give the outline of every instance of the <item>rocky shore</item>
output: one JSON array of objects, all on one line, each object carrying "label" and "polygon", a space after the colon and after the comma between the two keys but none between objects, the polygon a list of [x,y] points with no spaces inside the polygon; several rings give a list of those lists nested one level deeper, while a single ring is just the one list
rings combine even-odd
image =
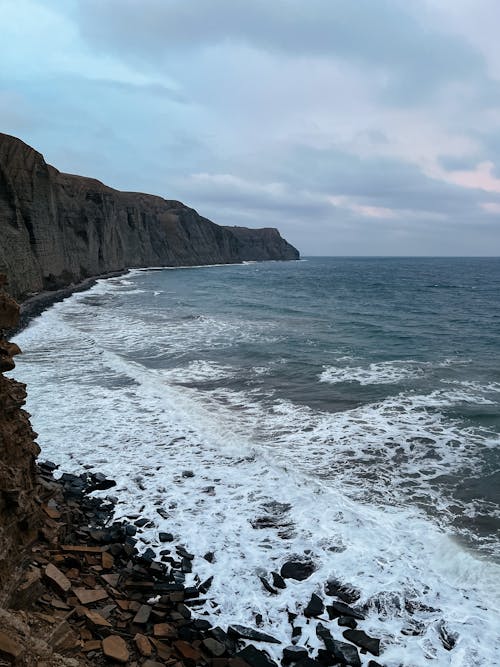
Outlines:
[{"label": "rocky shore", "polygon": [[[0,630],[0,664],[33,665],[97,665],[118,664],[149,667],[205,665],[215,667],[272,667],[277,664],[266,651],[266,646],[279,643],[272,635],[259,631],[259,617],[252,628],[234,624],[225,629],[213,626],[202,610],[210,595],[211,577],[203,582],[194,574],[194,585],[186,585],[186,575],[196,571],[194,556],[169,533],[159,533],[159,539],[165,546],[157,560],[151,548],[139,553],[137,546],[138,532],[150,522],[145,516],[132,523],[113,522],[114,497],[94,498],[91,492],[113,488],[114,482],[99,474],[87,473],[77,476],[65,473],[58,479],[54,478],[55,465],[48,462],[37,465],[36,492],[42,515],[37,538],[26,552],[18,585],[8,601],[10,616],[8,631]],[[281,646],[282,664],[303,667],[342,665],[361,666],[360,652],[379,656],[381,643],[357,627],[363,620],[363,612],[354,606],[360,593],[336,580],[325,583],[327,603],[314,593],[302,612],[307,619],[322,619],[315,631],[325,646],[314,655],[310,647],[301,644],[301,627],[296,625],[297,615],[289,612],[293,640],[291,646]],[[310,563],[289,561],[261,583],[271,595],[277,595],[290,578],[304,580],[314,569]],[[375,667],[380,664],[371,659],[362,663]],[[211,560],[215,554],[207,553],[204,559]]]},{"label": "rocky shore", "polygon": [[[232,624],[225,628],[212,625],[207,609],[217,604],[210,596],[211,576],[202,581],[196,574],[196,562],[188,546],[175,541],[172,534],[160,531],[157,541],[164,546],[158,554],[140,542],[141,531],[153,525],[152,518],[138,515],[130,523],[113,521],[116,498],[93,493],[111,491],[115,483],[99,473],[87,472],[78,476],[66,473],[57,478],[55,465],[48,462],[36,464],[39,448],[24,406],[26,386],[2,374],[15,368],[13,357],[21,350],[3,337],[4,332],[18,327],[20,307],[2,289],[7,280],[0,274],[0,490],[0,665],[43,667],[120,664],[138,666],[274,667],[279,653],[282,664],[303,667],[342,665],[377,667],[378,662],[362,654],[380,655],[380,640],[369,636],[357,626],[364,621],[363,610],[355,606],[361,593],[341,581],[325,582],[324,597],[314,594],[303,603],[303,618],[288,610],[292,642],[286,647],[270,634],[259,629],[263,619],[257,614],[253,628]],[[256,586],[263,586],[270,596],[278,596],[290,579],[305,580],[314,572],[314,562],[299,560],[284,562],[279,572],[270,572],[268,577],[256,578]],[[301,624],[314,622],[323,647],[316,651],[302,636]],[[216,555],[207,552],[203,557],[210,564]],[[265,648],[280,645],[271,654]]]}]

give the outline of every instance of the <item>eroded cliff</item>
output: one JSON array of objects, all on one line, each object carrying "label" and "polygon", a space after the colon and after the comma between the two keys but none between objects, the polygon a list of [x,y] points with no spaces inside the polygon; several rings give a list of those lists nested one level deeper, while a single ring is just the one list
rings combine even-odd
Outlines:
[{"label": "eroded cliff", "polygon": [[0,269],[9,276],[9,291],[17,298],[22,300],[32,293],[47,289],[57,289],[89,277],[133,267],[193,265],[260,260],[288,260],[299,258],[299,252],[281,237],[278,230],[272,228],[254,229],[218,226],[180,202],[146,194],[116,191],[96,180],[62,173],[46,163],[42,155],[19,139],[0,133]]},{"label": "eroded cliff", "polygon": [[13,574],[20,561],[20,555],[25,546],[36,536],[39,522],[39,508],[36,502],[35,483],[35,460],[40,450],[35,441],[36,436],[31,427],[28,414],[22,409],[26,398],[26,390],[25,385],[4,376],[4,372],[12,370],[15,366],[13,357],[20,352],[16,344],[7,342],[3,336],[3,330],[12,328],[17,325],[19,314],[19,306],[4,292],[5,276],[0,275],[0,606],[10,594],[15,580]]}]

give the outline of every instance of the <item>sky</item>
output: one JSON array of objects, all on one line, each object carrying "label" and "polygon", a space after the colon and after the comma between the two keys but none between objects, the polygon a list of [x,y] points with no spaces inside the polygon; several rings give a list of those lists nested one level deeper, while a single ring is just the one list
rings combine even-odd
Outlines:
[{"label": "sky", "polygon": [[305,255],[500,255],[500,3],[494,0],[0,0],[0,131],[17,136],[43,153],[47,161],[63,171],[94,177],[117,189],[147,192],[182,201],[219,224],[276,228]]}]

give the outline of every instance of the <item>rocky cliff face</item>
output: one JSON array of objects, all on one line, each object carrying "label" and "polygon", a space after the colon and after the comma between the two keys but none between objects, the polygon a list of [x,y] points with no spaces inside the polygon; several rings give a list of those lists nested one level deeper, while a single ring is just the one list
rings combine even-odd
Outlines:
[{"label": "rocky cliff face", "polygon": [[39,510],[35,497],[35,459],[39,452],[35,439],[36,435],[31,428],[28,414],[22,409],[26,396],[25,385],[5,377],[3,373],[12,370],[14,366],[13,356],[20,352],[17,345],[7,342],[2,335],[4,329],[11,329],[17,325],[19,314],[19,307],[2,289],[6,278],[1,274],[0,279],[0,547],[0,605],[9,594],[14,579],[12,575],[20,560],[20,555],[24,547],[36,536],[39,517]]},{"label": "rocky cliff face", "polygon": [[45,289],[56,289],[89,277],[133,267],[193,265],[260,260],[287,260],[299,258],[299,252],[284,240],[276,229],[252,229],[218,226],[182,203],[150,195],[117,191],[96,180],[62,173],[46,163],[42,155],[18,139],[0,133],[0,269],[9,276],[10,291],[18,300]]}]

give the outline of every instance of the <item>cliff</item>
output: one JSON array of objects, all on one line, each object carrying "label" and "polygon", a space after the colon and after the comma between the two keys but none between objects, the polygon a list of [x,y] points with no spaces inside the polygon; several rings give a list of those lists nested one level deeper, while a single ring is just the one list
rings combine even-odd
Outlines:
[{"label": "cliff", "polygon": [[3,330],[15,327],[19,316],[19,306],[4,292],[5,276],[0,275],[0,546],[0,606],[10,594],[15,581],[13,577],[14,571],[20,564],[20,555],[24,547],[36,537],[40,517],[35,492],[35,460],[40,450],[35,441],[36,436],[31,427],[28,414],[22,409],[26,396],[25,385],[5,377],[3,373],[12,370],[14,366],[13,356],[20,352],[17,345],[7,342],[3,336]]},{"label": "cliff", "polygon": [[9,276],[9,292],[21,301],[36,292],[61,288],[93,276],[135,267],[195,265],[261,260],[290,260],[299,258],[299,252],[284,240],[275,228],[253,229],[219,226],[178,201],[140,193],[117,191],[94,179],[62,173],[46,163],[42,155],[15,137],[0,133],[0,270]]}]

